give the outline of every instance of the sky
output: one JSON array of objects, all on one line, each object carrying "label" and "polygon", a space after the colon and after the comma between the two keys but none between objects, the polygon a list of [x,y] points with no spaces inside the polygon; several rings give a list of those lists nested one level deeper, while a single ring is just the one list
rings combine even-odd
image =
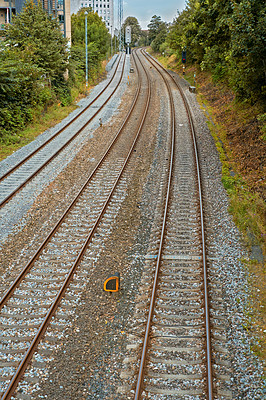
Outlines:
[{"label": "sky", "polygon": [[[166,22],[172,22],[177,15],[177,10],[181,11],[185,6],[185,0],[124,0],[123,7],[124,21],[128,16],[132,16],[137,18],[140,24],[142,29],[147,29],[147,25],[150,21],[153,15],[161,16],[161,19]],[[117,0],[115,2],[115,13],[117,13]]]}]

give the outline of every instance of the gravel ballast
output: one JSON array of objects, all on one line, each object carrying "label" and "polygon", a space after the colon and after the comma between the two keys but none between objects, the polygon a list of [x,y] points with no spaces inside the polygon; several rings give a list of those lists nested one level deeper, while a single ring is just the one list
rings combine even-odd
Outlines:
[{"label": "gravel ballast", "polygon": [[[144,266],[144,258],[148,247],[157,200],[161,173],[160,167],[164,164],[165,133],[169,122],[164,110],[168,106],[163,87],[156,86],[156,74],[152,72],[157,95],[153,97],[149,121],[145,126],[145,134],[136,148],[134,159],[134,173],[128,175],[126,192],[116,217],[116,225],[112,229],[99,256],[95,261],[85,289],[77,306],[73,318],[53,355],[38,389],[30,398],[35,399],[58,399],[71,400],[78,399],[125,400],[124,395],[117,392],[117,388],[122,384],[120,374],[132,323],[135,301]],[[248,254],[242,244],[240,235],[228,211],[228,199],[221,182],[221,165],[214,141],[207,126],[206,119],[196,99],[196,95],[189,92],[187,81],[174,75],[183,88],[193,114],[196,130],[202,171],[208,254],[208,270],[211,290],[218,286],[222,289],[223,305],[222,312],[228,321],[224,329],[227,340],[226,345],[231,354],[233,399],[261,400],[266,394],[262,379],[263,366],[250,349],[257,338],[250,336],[244,328],[247,318],[249,294],[248,274],[242,259],[248,258]],[[22,223],[17,220],[18,228],[8,232],[9,236],[2,244],[3,250],[1,272],[9,279],[16,270],[14,265],[19,257],[27,256],[32,243],[37,246],[41,229],[47,230],[63,207],[66,200],[71,197],[84,160],[94,160],[95,148],[88,144],[78,155],[78,163],[69,162],[65,170],[60,172],[55,180],[48,185],[35,201],[32,208],[28,209]],[[98,140],[103,144],[125,113],[125,106],[133,97],[136,78],[131,76],[131,83],[128,88],[125,79],[124,88],[114,104],[116,116],[111,119],[111,114],[103,122],[105,126],[94,133],[93,144]],[[111,295],[102,291],[103,281],[109,273],[116,271],[121,272],[121,291]],[[17,249],[12,248],[13,237],[18,240]],[[59,195],[50,198],[52,190]],[[95,151],[101,153],[99,144]],[[11,163],[17,156],[12,155]],[[64,202],[60,197],[64,192]],[[35,231],[35,239],[30,237]]]}]

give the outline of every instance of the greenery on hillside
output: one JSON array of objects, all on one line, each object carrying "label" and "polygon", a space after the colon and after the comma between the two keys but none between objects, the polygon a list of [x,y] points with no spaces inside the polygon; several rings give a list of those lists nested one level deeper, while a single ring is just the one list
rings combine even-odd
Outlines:
[{"label": "greenery on hillside", "polygon": [[[73,47],[69,49],[67,40],[63,38],[58,21],[54,19],[42,9],[41,3],[36,4],[31,0],[27,0],[22,13],[13,18],[12,24],[8,25],[0,43],[0,143],[5,144],[20,142],[20,132],[34,119],[44,113],[47,108],[53,104],[64,106],[71,104],[75,95],[80,91],[85,79],[85,24],[84,9],[72,17],[72,33]],[[93,80],[100,69],[100,63],[106,56],[110,40],[110,36],[104,23],[99,16],[88,9],[88,44],[89,66],[89,78]]]},{"label": "greenery on hillside", "polygon": [[252,103],[265,101],[266,97],[266,13],[264,0],[242,0],[238,1],[224,0],[188,0],[185,9],[180,12],[170,27],[167,35],[161,31],[163,23],[156,25],[160,20],[157,16],[152,17],[149,27],[150,44],[154,51],[161,51],[170,55],[174,54],[181,60],[181,51],[186,50],[188,64],[196,64],[200,66],[201,70],[210,71],[215,81],[223,81],[231,87],[239,99],[245,99]]}]

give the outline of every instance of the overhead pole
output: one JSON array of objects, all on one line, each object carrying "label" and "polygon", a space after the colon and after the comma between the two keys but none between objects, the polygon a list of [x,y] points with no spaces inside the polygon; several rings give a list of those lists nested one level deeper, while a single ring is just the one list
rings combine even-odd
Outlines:
[{"label": "overhead pole", "polygon": [[123,15],[123,0],[118,0],[118,20],[119,38],[119,50],[121,53],[123,46],[123,37],[122,33]]},{"label": "overhead pole", "polygon": [[9,18],[8,23],[11,23],[12,21],[12,4],[11,0],[9,0]]}]

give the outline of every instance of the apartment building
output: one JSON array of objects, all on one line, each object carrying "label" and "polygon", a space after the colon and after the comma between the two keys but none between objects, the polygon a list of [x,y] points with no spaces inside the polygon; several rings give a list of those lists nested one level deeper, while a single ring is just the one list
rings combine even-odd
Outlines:
[{"label": "apartment building", "polygon": [[92,8],[93,11],[98,13],[98,15],[102,18],[106,25],[110,33],[113,35],[114,29],[114,0],[70,0],[71,2],[71,14],[76,13],[82,8],[84,7],[88,7]]},{"label": "apartment building", "polygon": [[0,30],[2,30],[5,28],[5,24],[10,23],[12,16],[15,12],[15,0],[0,0]]}]

